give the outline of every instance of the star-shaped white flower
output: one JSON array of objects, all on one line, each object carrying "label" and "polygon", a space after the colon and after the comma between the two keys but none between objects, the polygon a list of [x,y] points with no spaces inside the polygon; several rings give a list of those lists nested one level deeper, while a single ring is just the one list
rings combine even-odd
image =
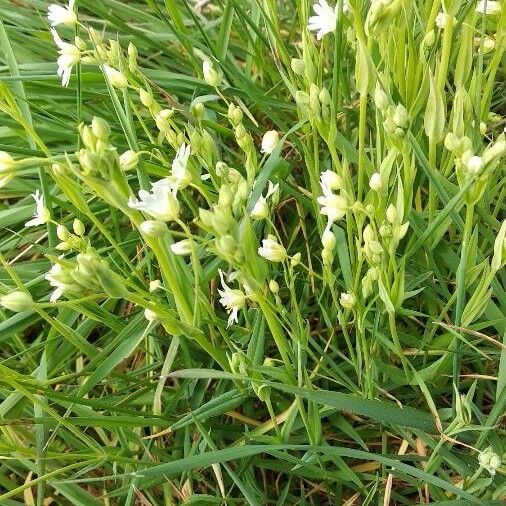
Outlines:
[{"label": "star-shaped white flower", "polygon": [[70,0],[66,7],[55,4],[49,5],[47,17],[52,27],[57,26],[61,24],[68,26],[75,26],[77,23],[77,16],[74,9],[75,0]]},{"label": "star-shaped white flower", "polygon": [[247,298],[245,293],[238,289],[231,289],[224,280],[223,272],[220,269],[219,273],[223,289],[218,291],[220,298],[220,302],[229,314],[228,325],[229,326],[234,322],[238,323],[238,311],[244,307]]},{"label": "star-shaped white flower", "polygon": [[66,285],[59,278],[62,272],[62,268],[60,264],[56,263],[51,267],[50,271],[46,273],[45,278],[50,284],[54,289],[53,293],[52,293],[50,298],[50,302],[54,302],[61,297],[64,292]]},{"label": "star-shaped white flower", "polygon": [[34,218],[25,223],[25,226],[28,227],[37,226],[45,224],[50,220],[50,214],[48,210],[45,206],[44,197],[38,189],[32,196],[34,200],[36,205],[36,209],[34,214]]},{"label": "star-shaped white flower", "polygon": [[184,143],[178,148],[176,155],[172,163],[172,168],[171,172],[173,177],[177,183],[178,188],[184,188],[190,181],[190,175],[188,174],[187,167],[188,161],[191,151],[191,146]]},{"label": "star-shaped white flower", "polygon": [[59,49],[59,53],[60,55],[57,61],[58,68],[57,73],[62,79],[62,85],[66,87],[69,83],[73,66],[79,62],[81,58],[81,54],[79,49],[76,45],[69,43],[63,41],[58,34],[55,29],[50,29],[54,40]]},{"label": "star-shaped white flower", "polygon": [[180,206],[176,196],[176,191],[172,181],[166,179],[162,179],[152,184],[152,188],[151,192],[144,190],[139,190],[139,196],[140,200],[132,197],[128,201],[128,207],[142,211],[148,214],[156,220],[167,221],[172,221],[178,219]]},{"label": "star-shaped white flower", "polygon": [[316,15],[310,17],[308,27],[309,31],[316,31],[317,40],[321,40],[324,35],[331,33],[336,30],[337,14],[336,9],[330,7],[326,0],[319,0],[319,2],[312,7]]}]

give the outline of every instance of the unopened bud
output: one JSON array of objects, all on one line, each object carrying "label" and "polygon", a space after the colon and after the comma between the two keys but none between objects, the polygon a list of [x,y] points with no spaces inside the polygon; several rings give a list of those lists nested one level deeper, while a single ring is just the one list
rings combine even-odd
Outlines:
[{"label": "unopened bud", "polygon": [[119,162],[121,170],[126,171],[136,168],[138,164],[139,160],[139,154],[132,150],[128,150],[122,154],[119,158]]},{"label": "unopened bud", "polygon": [[204,60],[203,65],[203,71],[204,79],[209,86],[216,87],[221,83],[221,77],[219,73],[215,70],[212,64],[209,60]]},{"label": "unopened bud", "polygon": [[16,290],[0,297],[0,306],[14,312],[21,312],[26,311],[32,308],[33,304],[33,300],[31,296],[26,292],[20,290]]},{"label": "unopened bud", "polygon": [[141,232],[150,237],[161,237],[168,231],[167,226],[165,222],[157,220],[147,220],[142,222],[139,227]]},{"label": "unopened bud", "polygon": [[303,60],[295,58],[292,58],[291,63],[291,67],[293,72],[297,75],[303,76],[304,72],[305,72],[306,66]]}]

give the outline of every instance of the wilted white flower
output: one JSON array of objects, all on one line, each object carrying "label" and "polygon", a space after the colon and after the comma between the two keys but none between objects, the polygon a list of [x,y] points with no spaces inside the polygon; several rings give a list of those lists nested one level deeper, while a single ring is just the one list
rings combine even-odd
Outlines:
[{"label": "wilted white flower", "polygon": [[263,153],[270,154],[274,150],[277,145],[279,141],[279,135],[276,130],[272,130],[265,133],[262,139],[261,152]]},{"label": "wilted white flower", "polygon": [[267,199],[275,193],[278,189],[279,185],[277,184],[274,185],[270,180],[268,184],[268,189],[265,197],[262,195],[260,195],[251,212],[250,215],[253,219],[260,220],[267,218],[268,214],[268,208]]},{"label": "wilted white flower", "polygon": [[34,200],[36,205],[36,209],[34,214],[34,218],[25,223],[25,227],[37,226],[45,224],[50,220],[50,214],[48,210],[45,206],[44,197],[38,189],[32,196]]},{"label": "wilted white flower", "polygon": [[379,173],[375,172],[376,173],[373,173],[370,179],[369,184],[370,188],[374,191],[380,191],[382,187],[382,183],[381,176]]},{"label": "wilted white flower", "polygon": [[54,289],[53,293],[52,293],[50,298],[50,302],[54,302],[61,297],[65,290],[66,284],[59,279],[61,273],[63,269],[59,263],[53,265],[48,273],[46,273],[45,278],[50,284]]},{"label": "wilted white flower", "polygon": [[47,17],[52,27],[57,26],[61,24],[68,26],[73,26],[77,24],[77,16],[74,9],[75,0],[69,0],[69,4],[65,7],[55,4],[49,5]]},{"label": "wilted white flower", "polygon": [[139,196],[140,200],[131,197],[128,202],[128,207],[142,211],[148,214],[156,220],[165,221],[172,221],[178,218],[180,206],[176,196],[176,192],[171,181],[160,180],[153,184],[151,192],[144,190],[139,190]]},{"label": "wilted white flower", "polygon": [[112,86],[119,89],[125,89],[128,85],[128,81],[125,75],[121,72],[108,65],[103,64],[103,70],[108,80]]},{"label": "wilted white flower", "polygon": [[476,12],[480,14],[495,15],[501,13],[501,5],[499,1],[486,0],[480,0],[476,6]]},{"label": "wilted white flower", "polygon": [[69,43],[63,41],[58,34],[55,29],[51,29],[51,32],[56,45],[58,46],[60,55],[57,61],[58,68],[57,73],[62,79],[62,85],[66,87],[69,83],[73,66],[79,62],[81,58],[81,53],[79,49],[76,45]]},{"label": "wilted white flower", "polygon": [[175,254],[179,256],[183,256],[190,255],[192,251],[192,241],[189,239],[186,239],[179,241],[172,244],[170,246],[171,251]]},{"label": "wilted white flower", "polygon": [[342,293],[341,293],[339,301],[342,306],[346,309],[350,309],[354,306],[355,302],[355,297],[352,293],[348,292],[344,292]]},{"label": "wilted white flower", "polygon": [[223,290],[218,290],[220,297],[220,302],[229,314],[228,322],[228,326],[234,322],[238,323],[238,311],[245,306],[246,298],[245,293],[238,289],[231,289],[224,280],[223,272],[220,269],[219,273]]},{"label": "wilted white flower", "polygon": [[0,189],[6,185],[13,179],[14,175],[13,170],[15,166],[15,161],[8,153],[4,151],[0,151]]},{"label": "wilted white flower", "polygon": [[178,188],[184,188],[191,180],[190,176],[187,170],[187,166],[189,157],[191,152],[191,146],[184,143],[178,148],[176,155],[172,163],[172,175],[175,180],[177,184]]},{"label": "wilted white flower", "polygon": [[316,15],[310,17],[308,27],[309,31],[316,31],[317,40],[321,40],[324,35],[331,33],[336,30],[337,14],[335,9],[329,6],[326,0],[319,0],[319,2],[312,7]]},{"label": "wilted white flower", "polygon": [[283,262],[287,258],[287,254],[286,250],[283,245],[278,243],[276,237],[272,235],[268,235],[267,239],[262,239],[262,246],[258,250],[258,254],[264,258],[270,261],[275,262]]},{"label": "wilted white flower", "polygon": [[134,168],[138,165],[139,159],[139,154],[132,150],[126,150],[119,158],[119,162],[121,170],[126,171],[130,170]]}]

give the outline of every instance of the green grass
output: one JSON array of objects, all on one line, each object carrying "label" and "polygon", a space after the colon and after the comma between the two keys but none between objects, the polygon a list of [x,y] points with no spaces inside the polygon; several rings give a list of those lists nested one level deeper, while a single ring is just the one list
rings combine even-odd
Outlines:
[{"label": "green grass", "polygon": [[[302,505],[306,504],[373,505],[495,505],[506,499],[506,448],[503,419],[506,408],[506,240],[504,168],[506,5],[488,1],[501,12],[480,15],[473,0],[365,2],[338,0],[336,29],[319,40],[307,29],[312,0],[213,0],[197,8],[191,0],[77,0],[79,25],[55,27],[66,43],[78,35],[86,46],[66,88],[56,74],[57,48],[50,33],[45,0],[0,0],[0,148],[16,161],[11,167],[0,165],[0,247],[0,505]],[[170,173],[177,151],[184,141],[192,150],[175,198],[158,221],[127,202]],[[25,227],[34,214],[34,191],[40,190],[51,219],[40,226]],[[262,257],[257,251],[270,234],[281,246],[278,263]],[[62,297],[50,302],[53,288],[45,276],[55,264],[61,265]],[[221,271],[238,310],[236,323],[222,304]],[[331,170],[334,186],[325,203],[319,176]],[[279,187],[261,210],[265,219],[253,219],[271,182]],[[261,154],[263,134],[277,130],[280,140]],[[129,170],[121,170],[118,155],[131,150]],[[175,255],[170,245],[183,240],[186,255]],[[326,204],[337,213],[332,224],[321,211]],[[205,59],[211,63],[210,75],[202,70]]]}]

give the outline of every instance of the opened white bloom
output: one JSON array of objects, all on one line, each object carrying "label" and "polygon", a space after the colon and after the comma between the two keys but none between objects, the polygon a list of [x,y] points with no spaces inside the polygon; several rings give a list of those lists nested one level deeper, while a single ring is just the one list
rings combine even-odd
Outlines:
[{"label": "opened white bloom", "polygon": [[261,194],[251,211],[250,215],[253,219],[260,220],[267,218],[269,211],[267,201],[267,199],[273,195],[278,189],[279,185],[277,184],[274,185],[270,180],[268,183],[268,189],[265,197]]},{"label": "opened white bloom", "polygon": [[73,66],[79,62],[81,58],[81,54],[79,49],[76,45],[69,43],[63,41],[58,34],[55,29],[50,29],[54,40],[59,49],[59,53],[60,55],[57,61],[58,68],[57,73],[62,79],[62,85],[66,87],[69,83]]},{"label": "opened white bloom", "polygon": [[171,181],[160,180],[153,184],[151,192],[144,190],[139,190],[139,196],[140,200],[131,197],[128,202],[128,207],[145,212],[156,220],[165,221],[172,221],[178,219],[180,207]]},{"label": "opened white bloom", "polygon": [[190,176],[187,169],[188,160],[191,152],[191,146],[184,143],[178,148],[176,155],[172,163],[172,175],[175,180],[177,184],[178,188],[183,188],[187,186],[191,180]]},{"label": "opened white bloom", "polygon": [[77,16],[74,9],[75,0],[69,0],[69,4],[65,7],[55,4],[49,5],[47,17],[52,27],[57,26],[61,24],[68,26],[73,26],[77,24]]},{"label": "opened white bloom", "polygon": [[272,235],[268,235],[267,239],[262,239],[262,246],[258,250],[258,254],[264,258],[270,261],[275,262],[283,262],[287,258],[287,254],[286,250],[283,245],[278,243],[276,237]]},{"label": "opened white bloom", "polygon": [[37,226],[45,224],[50,220],[50,214],[48,210],[45,206],[44,197],[41,193],[37,190],[32,196],[34,200],[36,205],[36,209],[34,214],[34,218],[25,223],[25,227]]},{"label": "opened white bloom", "polygon": [[103,70],[108,80],[112,86],[119,89],[125,89],[128,85],[128,81],[124,74],[110,66],[103,64]]},{"label": "opened white bloom", "polygon": [[61,297],[65,290],[66,284],[59,279],[61,272],[62,274],[62,269],[61,264],[57,263],[53,265],[48,273],[46,273],[45,278],[50,284],[54,289],[54,290],[50,297],[50,302],[54,302]]},{"label": "opened white bloom", "polygon": [[321,214],[327,216],[329,221],[328,228],[334,222],[344,217],[348,208],[347,201],[344,197],[333,193],[329,187],[322,183],[323,196],[318,197],[317,201],[322,207]]},{"label": "opened white bloom", "polygon": [[238,323],[238,311],[244,307],[247,298],[245,293],[238,289],[231,289],[224,280],[223,272],[220,269],[219,273],[223,290],[218,290],[220,297],[220,302],[229,314],[228,325],[229,326],[234,322]]},{"label": "opened white bloom", "polygon": [[14,169],[16,163],[9,153],[4,151],[0,151],[0,188],[5,186],[13,179],[14,175],[13,169]]},{"label": "opened white bloom", "polygon": [[171,251],[175,254],[179,256],[183,256],[190,255],[192,251],[192,241],[189,239],[186,239],[179,241],[172,244],[170,246]]},{"label": "opened white bloom", "polygon": [[480,0],[476,6],[476,12],[481,14],[492,15],[501,14],[501,5],[499,1],[494,1],[490,0],[486,1],[484,0]]},{"label": "opened white bloom", "polygon": [[276,130],[272,130],[265,133],[262,139],[261,152],[267,154],[271,154],[277,145],[279,141],[279,135]]},{"label": "opened white bloom", "polygon": [[308,27],[309,31],[316,31],[317,40],[321,40],[324,35],[334,32],[336,28],[337,17],[337,13],[335,9],[329,6],[326,0],[319,0],[319,2],[312,7],[316,15],[310,17]]}]

